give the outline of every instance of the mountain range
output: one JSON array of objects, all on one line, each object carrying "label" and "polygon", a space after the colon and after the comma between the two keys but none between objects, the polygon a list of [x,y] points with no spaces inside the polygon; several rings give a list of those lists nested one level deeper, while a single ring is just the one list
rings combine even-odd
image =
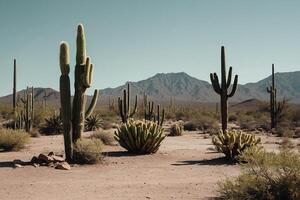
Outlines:
[{"label": "mountain range", "polygon": [[[130,82],[132,95],[136,94],[141,96],[145,93],[153,100],[161,102],[169,102],[171,98],[176,102],[215,102],[219,101],[219,96],[214,92],[210,83],[193,77],[183,72],[177,73],[159,73],[154,76],[147,79],[136,82]],[[285,97],[294,103],[300,103],[300,71],[294,72],[284,72],[275,74],[277,93],[278,100]],[[271,76],[270,76],[255,83],[250,83],[239,85],[236,94],[229,100],[232,102],[241,102],[250,99],[255,99],[263,101],[269,101],[269,94],[266,92],[266,88],[271,84]],[[59,92],[50,88],[35,88],[35,100],[42,103],[46,92],[47,96],[47,103],[54,105],[59,105],[60,98]],[[107,103],[108,99],[115,99],[122,94],[122,91],[127,83],[123,85],[115,88],[107,88],[100,91],[100,99],[99,104],[103,104]],[[12,95],[8,95],[0,98],[0,102],[11,103],[12,99]],[[23,95],[24,89],[17,94]]]}]

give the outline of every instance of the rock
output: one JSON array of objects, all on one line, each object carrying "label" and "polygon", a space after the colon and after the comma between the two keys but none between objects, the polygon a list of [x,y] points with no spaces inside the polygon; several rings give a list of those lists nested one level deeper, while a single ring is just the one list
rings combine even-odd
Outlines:
[{"label": "rock", "polygon": [[47,155],[51,157],[55,155],[54,152],[50,151],[52,152],[48,152],[50,153]]},{"label": "rock", "polygon": [[66,170],[70,170],[71,169],[70,165],[66,162],[60,162],[62,163],[58,163],[56,167],[55,168],[55,169]]},{"label": "rock", "polygon": [[39,159],[35,156],[33,156],[30,162],[33,164],[35,163],[39,163]]},{"label": "rock", "polygon": [[44,154],[40,154],[38,157],[38,159],[44,162],[49,163],[53,162],[55,160],[53,158]]},{"label": "rock", "polygon": [[37,167],[41,166],[39,164],[35,163],[32,164],[32,165],[37,168]]},{"label": "rock", "polygon": [[53,158],[54,162],[63,162],[66,160],[64,158],[60,156],[52,155],[51,157]]}]

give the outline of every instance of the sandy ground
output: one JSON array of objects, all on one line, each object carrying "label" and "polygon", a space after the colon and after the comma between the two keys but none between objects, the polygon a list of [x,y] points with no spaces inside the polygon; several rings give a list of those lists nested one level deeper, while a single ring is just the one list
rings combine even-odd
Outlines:
[{"label": "sandy ground", "polygon": [[[238,165],[227,165],[221,158],[224,155],[213,152],[210,138],[205,139],[202,135],[194,133],[187,133],[180,137],[167,137],[163,143],[159,151],[155,155],[137,156],[128,155],[120,146],[106,146],[104,150],[107,152],[104,163],[95,165],[85,166],[74,166],[71,170],[67,171],[56,170],[52,168],[27,166],[23,168],[12,168],[10,162],[15,159],[20,159],[24,161],[29,161],[33,155],[37,155],[42,152],[54,151],[58,153],[62,153],[63,147],[63,141],[62,136],[42,136],[38,138],[32,138],[28,148],[20,152],[0,152],[0,199],[11,200],[19,199],[38,200],[45,199],[49,200],[54,199],[75,200],[84,199],[88,200],[97,199],[125,200],[142,199],[156,199],[160,200],[169,199],[209,199],[217,195],[217,182],[231,176],[239,175],[240,169]],[[267,142],[266,147],[270,149],[278,148],[274,143],[280,141],[280,138],[272,138],[271,142]],[[264,138],[264,140],[270,140],[270,138]]]}]

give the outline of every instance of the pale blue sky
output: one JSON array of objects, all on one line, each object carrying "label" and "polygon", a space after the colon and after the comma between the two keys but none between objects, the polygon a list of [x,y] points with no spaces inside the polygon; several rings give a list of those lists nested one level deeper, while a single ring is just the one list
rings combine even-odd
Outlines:
[{"label": "pale blue sky", "polygon": [[270,75],[271,63],[275,63],[276,71],[293,71],[300,70],[300,1],[252,0],[247,1],[242,0],[138,0],[38,0],[0,0],[0,95],[11,93],[12,89],[12,74],[13,58],[17,58],[18,70],[18,90],[28,85],[57,88],[60,74],[58,58],[59,52],[59,44],[63,39],[70,44],[72,58],[71,62],[74,68],[76,25],[81,22],[84,24],[87,40],[88,53],[91,57],[95,67],[93,88],[116,87],[127,81],[138,81],[163,72],[179,72],[183,71],[197,78],[204,80],[209,80],[209,73],[215,71],[220,72],[220,46],[225,45],[227,52],[227,64],[234,66],[234,73],[240,74],[240,83],[254,82]]}]

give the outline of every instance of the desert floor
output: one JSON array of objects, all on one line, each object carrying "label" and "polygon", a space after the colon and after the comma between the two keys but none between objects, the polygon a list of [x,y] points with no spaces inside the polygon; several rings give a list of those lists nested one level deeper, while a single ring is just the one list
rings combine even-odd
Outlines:
[{"label": "desert floor", "polygon": [[[240,167],[237,165],[227,165],[222,158],[223,154],[215,153],[210,139],[203,135],[195,132],[186,132],[183,136],[177,137],[167,137],[163,143],[159,151],[153,155],[140,156],[128,155],[120,146],[105,146],[104,150],[106,153],[104,163],[95,165],[81,166],[75,165],[70,171],[58,170],[48,167],[40,167],[26,166],[22,168],[13,168],[11,162],[16,159],[20,159],[23,161],[29,161],[33,155],[53,151],[57,153],[62,153],[63,149],[63,141],[62,136],[42,136],[38,138],[32,138],[28,147],[20,152],[0,152],[0,199],[11,200],[19,199],[38,200],[45,199],[49,200],[54,199],[75,200],[84,199],[88,200],[95,199],[118,199],[122,200],[145,199],[156,199],[160,200],[169,199],[209,199],[217,195],[217,183],[227,177],[235,176],[240,173]],[[264,136],[263,141],[265,147],[270,150],[277,149],[281,138],[269,137]]]}]

